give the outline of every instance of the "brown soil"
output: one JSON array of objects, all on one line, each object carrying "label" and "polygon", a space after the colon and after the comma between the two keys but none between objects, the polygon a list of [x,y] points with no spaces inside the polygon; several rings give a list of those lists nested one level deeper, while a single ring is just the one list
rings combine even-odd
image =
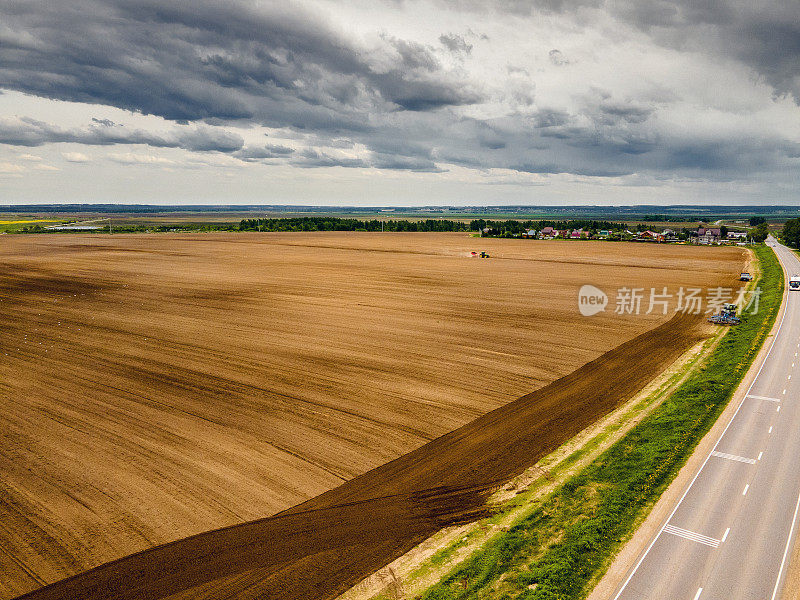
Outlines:
[{"label": "brown soil", "polygon": [[486,495],[642,388],[657,370],[675,360],[689,346],[701,338],[698,320],[680,316],[622,345],[554,383],[510,403],[395,460],[274,517],[203,534],[134,555],[30,594],[26,599],[43,600],[66,598],[147,600],[161,598],[250,598],[289,599],[332,598],[445,526],[485,515]]},{"label": "brown soil", "polygon": [[[473,240],[462,235],[268,234],[153,236],[5,236],[0,249],[1,366],[0,495],[0,597],[10,597],[133,552],[152,549],[40,591],[35,597],[160,598],[185,591],[186,597],[220,597],[331,597],[445,525],[481,514],[484,496],[495,484],[513,476],[643,386],[662,367],[699,338],[698,322],[674,323],[632,339],[665,317],[578,316],[575,295],[581,283],[594,283],[610,291],[622,286],[730,285],[743,260],[739,250],[594,243]],[[631,340],[545,388],[509,404],[521,391],[539,388],[627,340]],[[466,259],[472,249],[489,250],[497,259]],[[232,527],[154,548],[159,544],[227,525]]]}]

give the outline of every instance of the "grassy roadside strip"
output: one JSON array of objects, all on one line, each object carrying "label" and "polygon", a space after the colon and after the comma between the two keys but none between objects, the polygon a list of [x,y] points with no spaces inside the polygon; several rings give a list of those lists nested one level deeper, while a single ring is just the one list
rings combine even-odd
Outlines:
[{"label": "grassy roadside strip", "polygon": [[770,330],[777,314],[783,293],[783,272],[772,250],[762,245],[755,250],[762,269],[760,311],[755,315],[745,315],[742,324],[726,333],[713,353],[699,369],[691,374],[666,401],[590,464],[545,498],[524,518],[494,538],[457,567],[443,580],[425,592],[424,600],[449,600],[479,597],[483,599],[577,599],[585,597],[621,547],[686,461],[699,441],[719,416],[749,367]]}]

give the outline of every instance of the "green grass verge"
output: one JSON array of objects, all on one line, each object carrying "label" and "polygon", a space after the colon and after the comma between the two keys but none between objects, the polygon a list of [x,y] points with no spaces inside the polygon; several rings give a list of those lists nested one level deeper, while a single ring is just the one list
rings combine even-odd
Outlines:
[{"label": "green grass verge", "polygon": [[541,501],[526,517],[488,542],[423,595],[424,600],[486,599],[573,600],[584,598],[681,468],[724,409],[770,331],[780,306],[784,284],[783,272],[773,251],[764,245],[754,248],[763,272],[759,283],[762,293],[758,315],[744,315],[742,324],[729,330],[711,355],[664,403],[590,464]]}]

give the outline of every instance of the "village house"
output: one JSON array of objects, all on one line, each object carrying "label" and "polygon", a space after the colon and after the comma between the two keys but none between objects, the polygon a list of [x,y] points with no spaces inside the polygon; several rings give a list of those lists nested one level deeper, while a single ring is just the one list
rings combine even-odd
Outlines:
[{"label": "village house", "polygon": [[721,236],[721,230],[718,228],[707,228],[699,227],[697,231],[697,243],[702,244],[708,244],[719,243]]},{"label": "village house", "polygon": [[552,227],[547,226],[549,227],[543,227],[538,236],[542,239],[551,239],[558,236],[558,232]]}]

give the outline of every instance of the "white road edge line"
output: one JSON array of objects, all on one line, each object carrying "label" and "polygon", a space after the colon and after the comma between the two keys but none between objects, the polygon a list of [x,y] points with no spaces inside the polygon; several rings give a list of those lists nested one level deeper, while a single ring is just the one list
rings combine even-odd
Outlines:
[{"label": "white road edge line", "polygon": [[741,462],[749,464],[754,464],[757,462],[756,460],[744,457],[716,451],[712,451],[711,455],[717,457],[730,460]]},{"label": "white road edge line", "polygon": [[704,588],[700,587],[697,592],[694,598],[694,600],[698,600],[699,599],[701,594],[702,594],[703,589]]},{"label": "white road edge line", "polygon": [[787,541],[774,589],[771,600],[776,600],[776,599],[787,558],[791,545],[797,520],[798,512],[800,509],[800,495],[799,495]]},{"label": "white road edge line", "polygon": [[771,425],[768,431],[768,434],[771,434],[773,429],[773,425],[772,427]]},{"label": "white road edge line", "polygon": [[[615,596],[613,600],[618,600],[642,563],[660,536],[666,526],[675,514],[710,458],[712,457],[710,453],[704,461],[700,468],[695,474],[688,486],[657,534],[651,542]],[[780,338],[780,333],[782,329],[787,311],[784,305],[782,317],[776,332],[771,340],[769,349],[760,367],[733,415],[721,434],[718,439],[712,451],[715,450],[724,436],[731,424],[735,419],[758,378],[769,359],[774,348],[776,339]],[[702,591],[701,587],[695,599],[696,600]]]}]

